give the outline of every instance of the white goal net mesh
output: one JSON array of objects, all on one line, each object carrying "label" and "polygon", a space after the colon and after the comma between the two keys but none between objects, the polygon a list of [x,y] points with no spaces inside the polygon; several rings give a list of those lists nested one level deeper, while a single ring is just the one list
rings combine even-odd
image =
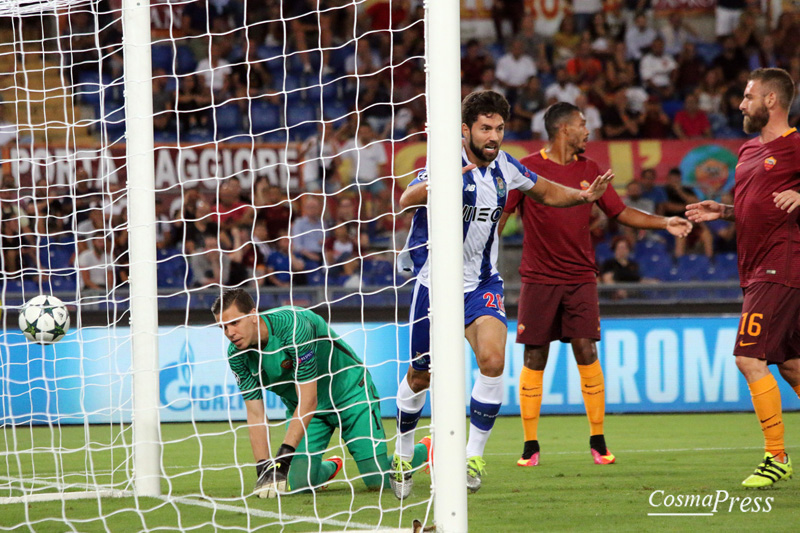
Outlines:
[{"label": "white goal net mesh", "polygon": [[[225,287],[244,287],[262,311],[284,305],[307,307],[320,314],[364,362],[378,388],[389,454],[394,450],[394,397],[409,360],[407,315],[413,281],[396,273],[395,260],[406,239],[412,214],[397,207],[400,190],[424,165],[426,120],[423,9],[420,3],[401,0],[195,1],[151,0],[153,116],[158,304],[161,498],[136,498],[134,481],[130,285],[138,275],[128,267],[128,201],[131,181],[126,164],[126,116],[136,112],[137,102],[125,98],[122,0],[0,2],[0,257],[2,309],[0,351],[0,530],[103,530],[210,529],[354,530],[410,526],[413,518],[431,524],[430,477],[418,474],[413,495],[400,503],[387,487],[370,491],[338,431],[324,448],[325,457],[344,456],[344,471],[322,488],[265,500],[252,496],[257,473],[248,435],[245,404],[227,362],[227,342],[209,309]],[[45,346],[28,342],[16,324],[23,303],[40,294],[59,296],[69,309],[72,327],[64,340]],[[282,442],[286,411],[277,395],[264,395],[273,454]]]}]

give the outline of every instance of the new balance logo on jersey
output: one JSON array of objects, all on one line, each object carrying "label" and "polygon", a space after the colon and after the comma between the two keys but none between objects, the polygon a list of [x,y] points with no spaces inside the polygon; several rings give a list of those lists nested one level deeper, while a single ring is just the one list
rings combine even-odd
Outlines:
[{"label": "new balance logo on jersey", "polygon": [[476,191],[476,185],[474,184],[469,184],[465,187],[464,192],[472,192]]},{"label": "new balance logo on jersey", "polygon": [[463,208],[463,220],[466,222],[471,222],[476,221],[481,222],[490,221],[494,223],[498,221],[502,214],[503,208],[498,206],[492,207],[480,207],[465,205]]}]

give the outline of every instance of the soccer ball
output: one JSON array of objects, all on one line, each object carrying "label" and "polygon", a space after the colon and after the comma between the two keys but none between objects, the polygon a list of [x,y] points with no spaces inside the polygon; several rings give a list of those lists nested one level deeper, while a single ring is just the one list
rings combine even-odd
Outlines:
[{"label": "soccer ball", "polygon": [[19,314],[19,327],[29,341],[44,344],[55,343],[64,337],[69,329],[70,319],[67,308],[59,298],[48,295],[38,295],[28,301]]}]

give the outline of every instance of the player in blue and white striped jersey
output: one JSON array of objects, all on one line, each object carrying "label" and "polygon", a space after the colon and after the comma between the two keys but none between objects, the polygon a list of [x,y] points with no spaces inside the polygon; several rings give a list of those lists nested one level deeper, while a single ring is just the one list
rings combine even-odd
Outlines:
[{"label": "player in blue and white striped jersey", "polygon": [[[470,411],[470,433],[467,448],[467,488],[472,493],[479,489],[485,464],[482,455],[501,403],[507,327],[503,301],[503,282],[496,268],[498,249],[497,227],[509,189],[518,189],[544,205],[567,207],[595,201],[602,196],[613,176],[610,170],[582,190],[568,188],[538,176],[501,149],[505,122],[509,117],[509,104],[502,95],[493,91],[477,91],[467,96],[462,103],[462,132],[465,147],[462,153],[463,199],[465,336],[475,352],[480,372],[472,392]],[[414,431],[421,413],[430,381],[429,330],[429,284],[427,200],[428,174],[424,170],[403,193],[400,202],[402,208],[418,206],[400,266],[417,275],[411,311],[411,345],[412,361],[406,377],[400,384],[397,397],[399,435],[393,463],[396,472],[391,479],[396,497],[403,498],[410,493],[412,482],[409,464],[414,450]]]}]

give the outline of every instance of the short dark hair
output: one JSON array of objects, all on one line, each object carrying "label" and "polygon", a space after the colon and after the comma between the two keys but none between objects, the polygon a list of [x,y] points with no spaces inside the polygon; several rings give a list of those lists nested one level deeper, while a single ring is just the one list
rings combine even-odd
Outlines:
[{"label": "short dark hair", "polygon": [[225,289],[220,296],[216,299],[211,308],[211,312],[215,317],[235,304],[238,310],[243,313],[249,312],[256,307],[254,300],[246,290],[237,287]]},{"label": "short dark hair", "polygon": [[510,116],[510,107],[508,102],[505,97],[496,91],[488,90],[480,90],[471,93],[465,97],[462,103],[462,123],[466,124],[470,129],[480,115],[487,115],[498,114],[507,122]]},{"label": "short dark hair", "polygon": [[748,79],[754,81],[760,81],[763,85],[768,85],[770,90],[775,92],[778,98],[779,105],[787,111],[790,107],[795,94],[795,85],[793,80],[789,73],[785,70],[780,68],[760,68],[751,72]]},{"label": "short dark hair", "polygon": [[581,112],[579,108],[573,104],[566,102],[559,102],[552,105],[546,110],[544,115],[545,129],[550,140],[554,139],[558,131],[559,126],[571,117],[574,112]]}]

